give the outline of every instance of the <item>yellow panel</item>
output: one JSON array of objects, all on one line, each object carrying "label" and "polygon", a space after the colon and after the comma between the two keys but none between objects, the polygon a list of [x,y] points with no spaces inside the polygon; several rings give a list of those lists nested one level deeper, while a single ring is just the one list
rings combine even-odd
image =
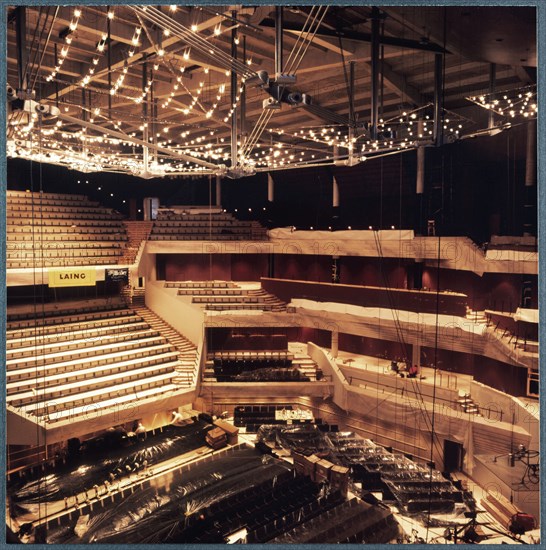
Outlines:
[{"label": "yellow panel", "polygon": [[95,286],[96,282],[96,272],[94,268],[82,268],[80,269],[74,268],[68,269],[49,269],[48,273],[49,287],[63,287],[86,286]]}]

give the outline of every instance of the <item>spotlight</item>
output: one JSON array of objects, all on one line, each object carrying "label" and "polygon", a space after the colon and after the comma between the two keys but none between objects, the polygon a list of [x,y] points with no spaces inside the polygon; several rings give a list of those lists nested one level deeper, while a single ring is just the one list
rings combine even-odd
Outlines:
[{"label": "spotlight", "polygon": [[302,103],[303,99],[303,97],[301,93],[296,91],[297,92],[292,92],[288,94],[287,99],[288,103],[292,105],[298,105]]}]

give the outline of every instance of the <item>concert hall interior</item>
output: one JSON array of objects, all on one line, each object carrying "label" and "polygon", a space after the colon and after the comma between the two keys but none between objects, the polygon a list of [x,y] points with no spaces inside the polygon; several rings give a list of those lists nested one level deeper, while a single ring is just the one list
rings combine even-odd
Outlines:
[{"label": "concert hall interior", "polygon": [[13,543],[264,543],[533,544],[540,543],[539,310],[537,183],[537,28],[538,2],[525,5],[360,5],[33,5],[5,7],[6,163],[0,208],[5,221],[5,378],[6,540]]}]

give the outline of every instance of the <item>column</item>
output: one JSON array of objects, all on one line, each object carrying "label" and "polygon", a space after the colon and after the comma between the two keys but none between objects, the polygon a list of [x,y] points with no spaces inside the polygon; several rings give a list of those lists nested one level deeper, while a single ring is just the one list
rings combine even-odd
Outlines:
[{"label": "column", "polygon": [[267,175],[267,199],[270,203],[274,202],[274,181],[272,176],[269,172]]},{"label": "column", "polygon": [[216,206],[219,207],[221,206],[221,177],[220,175],[216,175],[216,192],[215,196],[216,202]]},{"label": "column", "polygon": [[333,330],[331,334],[331,355],[335,358],[337,358],[338,354],[339,336],[339,334],[337,330]]},{"label": "column", "polygon": [[536,223],[536,201],[537,165],[536,161],[537,125],[536,120],[532,120],[528,122],[527,129],[526,157],[525,176],[524,202],[523,221],[523,232],[524,236],[529,236],[536,235],[535,223]]},{"label": "column", "polygon": [[412,364],[417,366],[420,367],[420,361],[421,345],[419,344],[413,344],[412,349]]},{"label": "column", "polygon": [[339,207],[339,200],[340,202],[339,193],[339,188],[337,180],[335,176],[333,176],[332,181],[332,205],[334,208]]}]

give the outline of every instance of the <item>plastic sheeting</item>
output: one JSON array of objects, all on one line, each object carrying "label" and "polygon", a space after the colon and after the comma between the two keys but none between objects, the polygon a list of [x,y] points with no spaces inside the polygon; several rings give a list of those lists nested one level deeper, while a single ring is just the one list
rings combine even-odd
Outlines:
[{"label": "plastic sheeting", "polygon": [[280,368],[265,368],[252,371],[245,371],[231,378],[234,381],[276,381],[280,382],[285,381],[289,382],[300,381],[309,381],[309,378],[296,369],[279,367]]},{"label": "plastic sheeting", "polygon": [[371,475],[376,474],[382,482],[384,487],[388,488],[402,507],[411,512],[419,512],[427,501],[437,509],[451,509],[456,498],[457,491],[450,481],[445,479],[440,472],[415,462],[404,455],[390,452],[370,440],[361,438],[350,432],[322,433],[314,425],[292,426],[261,426],[257,434],[257,440],[276,447],[280,447],[301,453],[311,452],[324,456],[333,463],[351,467],[360,466]]},{"label": "plastic sheeting", "polygon": [[290,426],[268,425],[262,425],[259,429],[256,436],[256,442],[260,443],[264,443],[269,446],[280,447],[293,451],[303,453],[310,451],[314,453],[328,452],[332,449],[332,445],[322,432],[313,424],[299,424]]},{"label": "plastic sheeting", "polygon": [[70,529],[60,528],[49,533],[47,543],[142,543],[146,544],[182,542],[192,541],[190,534],[198,531],[199,523],[207,519],[207,510],[210,506],[250,487],[254,487],[288,470],[290,466],[268,456],[262,456],[253,449],[243,449],[219,457],[212,461],[203,462],[164,475],[145,488],[137,490],[115,506],[90,517],[87,531],[81,538],[74,534],[75,523]]},{"label": "plastic sheeting", "polygon": [[194,449],[204,444],[206,431],[210,428],[210,424],[200,421],[182,427],[169,426],[163,431],[150,436],[144,441],[139,441],[128,447],[121,447],[125,440],[121,434],[109,434],[86,442],[81,455],[64,467],[39,478],[25,482],[16,482],[7,489],[12,501],[22,511],[32,512],[37,510],[38,503],[48,501],[56,501],[91,488],[96,484],[101,485],[113,475],[115,479],[141,468],[146,460],[149,466]]}]

